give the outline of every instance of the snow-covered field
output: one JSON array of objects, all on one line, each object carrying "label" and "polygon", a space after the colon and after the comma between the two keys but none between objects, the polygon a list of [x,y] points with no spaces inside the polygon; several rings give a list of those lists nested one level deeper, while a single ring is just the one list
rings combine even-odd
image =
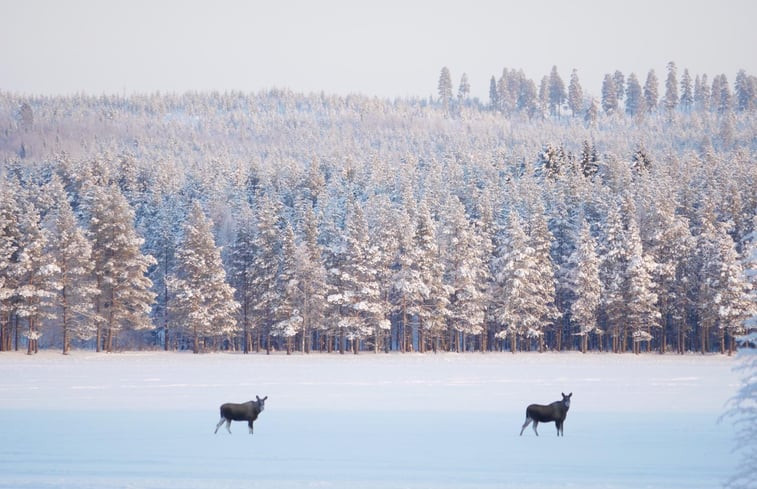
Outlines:
[{"label": "snow-covered field", "polygon": [[[541,488],[711,488],[720,487],[737,461],[731,458],[733,427],[717,420],[739,383],[731,357],[588,354],[384,354],[291,356],[273,355],[128,353],[109,355],[78,351],[67,357],[46,351],[34,357],[13,353],[0,353],[0,488],[189,488]],[[554,424],[541,424],[538,439],[530,428],[518,437],[527,403],[558,401],[561,392],[574,392],[563,438],[556,438]],[[245,423],[232,423],[232,436],[223,428],[213,435],[220,403],[253,400],[256,394],[270,396],[251,437]]]}]

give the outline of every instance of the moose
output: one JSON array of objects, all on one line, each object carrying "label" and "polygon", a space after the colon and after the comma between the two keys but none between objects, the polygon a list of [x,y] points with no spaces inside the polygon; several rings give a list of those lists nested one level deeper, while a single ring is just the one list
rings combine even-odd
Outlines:
[{"label": "moose", "polygon": [[572,392],[566,396],[563,392],[561,401],[556,401],[548,405],[530,404],[526,410],[526,420],[522,427],[520,434],[522,436],[523,432],[530,423],[533,422],[533,429],[538,437],[537,427],[539,422],[555,422],[557,431],[557,436],[564,436],[563,426],[567,413],[569,409]]},{"label": "moose", "polygon": [[227,430],[231,435],[230,426],[232,421],[248,421],[249,430],[249,434],[253,434],[253,423],[264,409],[265,402],[268,396],[261,398],[256,395],[256,401],[250,401],[243,403],[225,403],[220,406],[220,412],[221,418],[216,427],[214,433],[216,433],[221,425],[225,422]]}]

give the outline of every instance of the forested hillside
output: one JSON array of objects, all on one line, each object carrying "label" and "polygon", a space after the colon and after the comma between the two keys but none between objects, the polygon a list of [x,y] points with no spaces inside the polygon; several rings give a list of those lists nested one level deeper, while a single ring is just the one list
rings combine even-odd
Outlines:
[{"label": "forested hillside", "polygon": [[386,100],[357,95],[345,97],[274,90],[261,93],[208,93],[42,97],[0,92],[0,350],[77,347],[108,351],[141,348],[260,351],[401,351],[578,350],[698,352],[731,351],[746,319],[756,314],[753,286],[757,219],[757,80],[741,71],[732,86],[725,76],[679,74],[672,62],[662,84],[651,71],[642,86],[636,75],[607,74],[599,99],[584,94],[575,70],[566,89],[556,67],[538,85],[514,69],[491,78],[488,102],[470,98],[467,76],[454,88],[449,70],[443,68],[433,98]]}]

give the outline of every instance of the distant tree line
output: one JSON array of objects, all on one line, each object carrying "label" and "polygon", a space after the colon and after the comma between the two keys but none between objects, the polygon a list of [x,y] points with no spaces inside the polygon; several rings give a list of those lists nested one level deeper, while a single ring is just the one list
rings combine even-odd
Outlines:
[{"label": "distant tree line", "polygon": [[[599,100],[584,92],[576,69],[572,70],[567,88],[555,65],[537,84],[521,70],[504,68],[499,77],[494,76],[490,78],[488,109],[510,116],[522,114],[530,118],[540,118],[567,115],[592,123],[597,120],[600,106],[605,116],[624,115],[638,119],[659,113],[670,116],[674,113],[713,112],[720,114],[754,111],[757,106],[757,77],[748,74],[743,69],[738,72],[732,89],[725,74],[716,75],[710,80],[706,74],[692,76],[688,69],[684,69],[679,78],[678,69],[675,62],[667,63],[667,73],[664,83],[664,93],[660,94],[660,82],[653,68],[646,74],[643,85],[635,73],[630,73],[627,77],[619,70],[605,74],[601,87],[601,96]],[[470,99],[470,84],[465,73],[461,77],[457,100],[453,96],[453,88],[450,70],[445,66],[441,72],[438,86],[439,102],[443,110],[448,113],[456,105],[474,103]]]},{"label": "distant tree line", "polygon": [[[439,79],[439,100],[341,97],[274,90],[253,94],[235,92],[112,96],[30,97],[0,92],[0,351],[84,348],[106,351],[138,349],[314,352],[594,350],[621,352],[731,352],[755,311],[757,176],[754,102],[740,104],[740,88],[723,110],[713,110],[712,83],[706,109],[697,105],[695,85],[690,111],[682,101],[686,91],[670,64],[669,103],[677,105],[660,111],[624,92],[625,113],[637,101],[645,116],[622,117],[610,94],[610,86],[636,85],[618,73],[607,76],[608,94],[593,117],[578,117],[587,99],[574,76],[561,99],[556,68],[539,89],[518,72],[507,70],[493,84],[491,107],[468,102],[470,86],[464,76],[455,98],[448,69]],[[563,117],[566,106],[577,117]]]}]

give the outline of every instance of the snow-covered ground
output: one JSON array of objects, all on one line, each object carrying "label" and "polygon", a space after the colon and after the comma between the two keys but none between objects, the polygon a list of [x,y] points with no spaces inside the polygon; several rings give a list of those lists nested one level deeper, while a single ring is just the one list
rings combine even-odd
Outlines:
[{"label": "snow-covered ground", "polygon": [[[68,357],[48,351],[32,357],[14,353],[0,353],[0,488],[189,488],[525,488],[719,488],[737,462],[732,457],[733,427],[717,421],[740,382],[729,357],[589,354],[385,354],[291,356],[273,355],[128,353],[111,355],[77,351]],[[541,424],[538,439],[530,428],[518,437],[527,403],[558,401],[561,392],[574,392],[563,438],[556,438],[554,424]],[[270,396],[251,437],[245,423],[232,423],[232,436],[222,428],[214,435],[220,403],[253,400],[257,394]]]}]

